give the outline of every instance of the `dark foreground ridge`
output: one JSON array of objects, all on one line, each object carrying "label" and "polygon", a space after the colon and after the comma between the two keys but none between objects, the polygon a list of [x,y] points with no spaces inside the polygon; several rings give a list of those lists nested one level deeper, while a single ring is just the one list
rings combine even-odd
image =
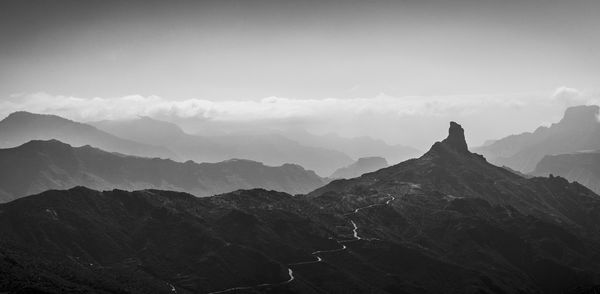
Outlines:
[{"label": "dark foreground ridge", "polygon": [[462,128],[457,124],[451,124],[448,138],[436,144],[423,156],[349,180],[337,180],[305,196],[295,196],[261,189],[243,190],[206,198],[196,198],[188,194],[155,190],[128,192],[117,190],[100,192],[83,188],[46,192],[0,205],[0,291],[22,289],[44,293],[83,292],[112,293],[118,292],[141,293],[519,293],[592,293],[600,284],[600,197],[584,187],[559,177],[527,179],[486,162],[481,156],[468,151]]}]

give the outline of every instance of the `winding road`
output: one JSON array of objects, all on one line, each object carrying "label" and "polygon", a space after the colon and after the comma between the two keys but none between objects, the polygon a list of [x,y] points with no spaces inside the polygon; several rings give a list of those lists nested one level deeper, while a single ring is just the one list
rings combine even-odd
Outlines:
[{"label": "winding road", "polygon": [[[311,253],[317,260],[292,263],[288,264],[288,274],[289,278],[285,281],[277,283],[265,283],[257,285],[237,287],[206,293],[209,294],[213,294],[226,293],[241,290],[248,290],[270,286],[277,286],[287,284],[293,281],[295,278],[291,267],[301,265],[312,264],[322,262],[325,260],[319,256],[319,254],[337,252],[342,251],[347,249],[347,246],[341,243],[362,240],[368,241],[379,240],[376,238],[363,238],[358,235],[358,227],[354,221],[349,220],[353,227],[353,239],[349,240],[341,240],[334,239],[341,247],[341,248],[329,250],[319,250]],[[344,214],[344,216],[355,214],[362,210],[377,206],[388,205],[396,199],[395,196],[388,194],[391,198],[384,203],[374,204],[354,209],[352,212]],[[174,290],[176,288],[171,285]]]},{"label": "winding road", "polygon": [[167,283],[171,288],[171,292],[175,293],[176,294],[177,294],[177,290],[176,290],[175,286],[169,283]]}]

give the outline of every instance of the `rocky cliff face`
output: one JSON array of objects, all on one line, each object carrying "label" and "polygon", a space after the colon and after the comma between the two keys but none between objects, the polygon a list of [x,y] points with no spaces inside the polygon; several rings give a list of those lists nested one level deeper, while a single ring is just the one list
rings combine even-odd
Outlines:
[{"label": "rocky cliff face", "polygon": [[456,151],[460,153],[469,153],[468,147],[465,138],[464,133],[464,129],[458,124],[454,122],[450,122],[450,126],[448,136],[442,143]]}]

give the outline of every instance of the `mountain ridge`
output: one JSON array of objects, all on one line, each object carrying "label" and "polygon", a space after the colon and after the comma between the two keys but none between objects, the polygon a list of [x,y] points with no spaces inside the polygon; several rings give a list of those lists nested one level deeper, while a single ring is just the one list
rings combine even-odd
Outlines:
[{"label": "mountain ridge", "polygon": [[579,152],[581,153],[576,153],[552,155],[545,155],[536,166],[535,170],[530,174],[536,176],[548,176],[552,174],[554,175],[561,176],[571,181],[575,181],[587,187],[596,193],[600,195],[600,153],[596,152]]},{"label": "mountain ridge", "polygon": [[278,165],[286,163],[295,163],[312,170],[323,176],[329,175],[336,167],[349,164],[353,161],[349,156],[337,150],[311,146],[306,146],[301,143],[278,134],[235,134],[206,136],[194,135],[186,133],[176,124],[147,117],[143,117],[133,120],[109,121],[92,122],[93,125],[107,132],[148,144],[161,145],[177,153],[180,157],[200,162],[216,162],[234,158],[243,158],[263,162],[270,165]]},{"label": "mountain ridge", "polygon": [[[492,165],[482,155],[469,152],[464,139],[464,132],[458,124],[451,122],[448,136],[445,140],[434,143],[429,151],[420,157],[349,180],[336,180],[310,193],[310,197],[318,197],[329,192],[346,193],[351,193],[356,190],[373,190],[382,191],[393,190],[394,185],[401,183],[398,179],[418,185],[422,189],[431,189],[451,197],[474,198],[480,198],[496,205],[510,205],[526,214],[534,214],[540,217],[556,216],[561,221],[585,224],[593,223],[590,219],[583,221],[577,214],[585,215],[594,219],[589,213],[599,208],[580,205],[574,208],[573,199],[563,198],[562,193],[573,193],[579,197],[578,201],[586,202],[591,199],[595,200],[598,196],[581,185],[576,183],[562,186],[564,179],[558,177],[553,179],[535,178],[528,179],[503,168]],[[532,198],[531,194],[539,196]]]},{"label": "mountain ridge", "polygon": [[544,155],[548,155],[600,149],[600,122],[598,118],[600,107],[596,105],[582,105],[566,108],[562,120],[547,127],[539,127],[533,132],[526,132],[521,134],[508,136],[481,147],[475,148],[475,151],[484,155],[492,162],[500,166],[505,165],[515,170],[525,173],[531,172]]},{"label": "mountain ridge", "polygon": [[232,160],[216,163],[175,162],[169,159],[154,159],[107,152],[90,146],[74,147],[56,140],[46,141],[37,140],[26,143],[18,147],[7,149],[0,149],[0,167],[1,180],[0,199],[4,201],[41,192],[47,189],[62,189],[83,185],[98,189],[118,188],[125,189],[159,188],[189,192],[201,196],[207,196],[244,188],[267,188],[286,191],[294,194],[307,192],[325,183],[322,178],[298,165],[288,164],[274,167],[250,160]]},{"label": "mountain ridge", "polygon": [[0,147],[6,148],[18,146],[32,140],[48,140],[55,139],[69,143],[76,146],[90,145],[113,152],[117,152],[130,155],[165,158],[176,158],[174,154],[166,148],[141,143],[121,138],[100,130],[90,125],[69,120],[59,116],[43,114],[37,114],[24,111],[18,111],[10,114],[0,122]]}]

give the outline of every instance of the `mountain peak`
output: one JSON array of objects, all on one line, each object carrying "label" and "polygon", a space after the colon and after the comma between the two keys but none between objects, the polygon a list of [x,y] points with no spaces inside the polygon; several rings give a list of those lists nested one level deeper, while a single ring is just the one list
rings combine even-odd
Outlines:
[{"label": "mountain peak", "polygon": [[598,124],[598,116],[600,112],[600,107],[596,105],[581,105],[567,108],[562,119],[558,124],[579,127],[591,124]]},{"label": "mountain peak", "polygon": [[45,114],[35,113],[24,111],[17,111],[12,113],[11,113],[5,118],[1,122],[5,124],[21,125],[22,124],[39,124],[54,123],[58,124],[69,123],[75,123],[75,122],[65,118],[56,115],[50,114]]},{"label": "mountain peak", "polygon": [[26,111],[16,111],[11,113],[7,116],[9,117],[13,117],[24,116],[32,115],[34,114]]},{"label": "mountain peak", "polygon": [[447,138],[440,142],[436,142],[427,153],[422,156],[426,158],[432,156],[437,156],[441,155],[443,157],[454,154],[477,158],[485,161],[485,159],[482,155],[475,153],[471,153],[468,148],[465,138],[464,133],[464,129],[458,123],[454,122],[450,122],[450,126],[449,131]]},{"label": "mountain peak", "polygon": [[463,153],[467,153],[469,152],[467,144],[465,138],[464,134],[464,130],[461,125],[451,120],[449,130],[448,137],[441,142],[447,146],[456,151]]},{"label": "mountain peak", "polygon": [[9,118],[13,119],[18,118],[28,118],[47,117],[58,117],[54,115],[44,114],[34,113],[26,111],[16,111],[11,113],[6,117]]}]

